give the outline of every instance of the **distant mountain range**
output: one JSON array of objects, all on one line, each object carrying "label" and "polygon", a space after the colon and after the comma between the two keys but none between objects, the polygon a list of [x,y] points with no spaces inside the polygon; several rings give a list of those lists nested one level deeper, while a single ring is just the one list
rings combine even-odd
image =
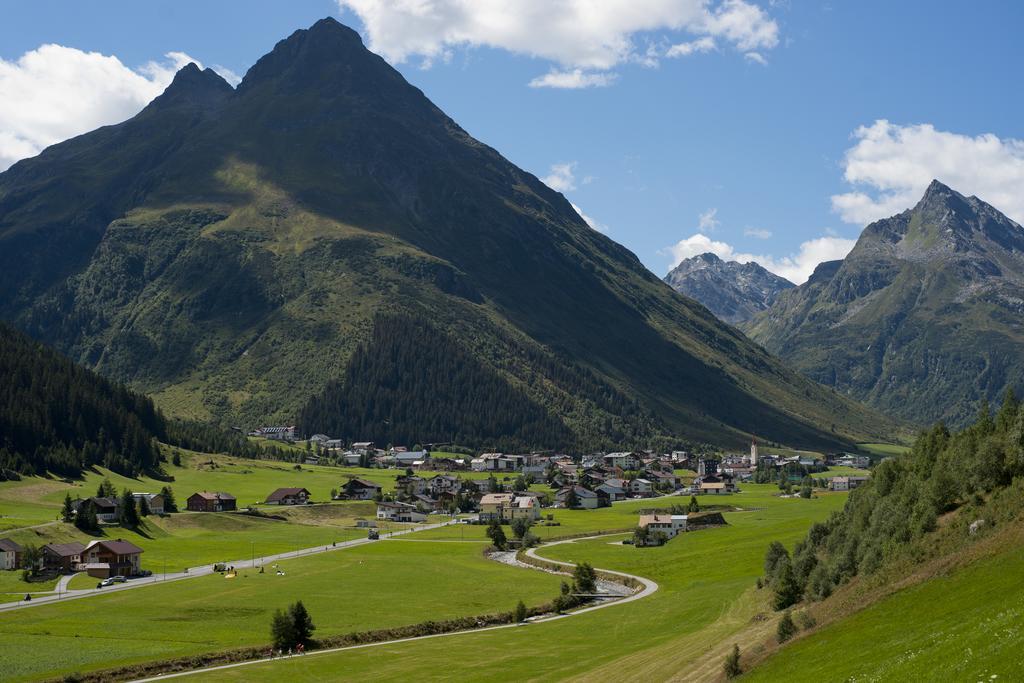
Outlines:
[{"label": "distant mountain range", "polygon": [[793,288],[794,284],[783,278],[770,272],[755,262],[741,263],[734,261],[724,261],[712,253],[704,253],[682,261],[663,278],[673,289],[700,302],[720,319],[734,325],[748,320],[758,313],[769,308],[781,292]]},{"label": "distant mountain range", "polygon": [[[233,89],[213,71],[186,66],[162,95],[131,120],[70,139],[0,173],[0,316],[93,369],[151,394],[165,413],[239,426],[305,419],[304,426],[360,430],[336,436],[386,441],[415,436],[423,442],[458,438],[454,425],[472,423],[471,446],[503,438],[510,447],[593,448],[663,443],[680,438],[742,444],[750,433],[793,445],[828,447],[890,434],[892,425],[876,414],[802,377],[690,300],[675,294],[623,247],[588,227],[565,198],[466,133],[340,23],[327,18],[280,41]],[[457,372],[459,380],[491,387],[495,401],[479,391],[449,399],[436,387]],[[509,409],[524,417],[522,432],[504,434]],[[415,335],[375,350],[373,343],[384,333]]]},{"label": "distant mountain range", "polygon": [[920,423],[944,420],[958,427],[967,423],[983,400],[995,402],[1007,388],[1024,389],[1024,228],[976,197],[966,197],[935,180],[914,208],[868,225],[845,260],[821,264],[807,282],[780,295],[773,306],[742,325],[749,336],[814,379],[890,414]]}]

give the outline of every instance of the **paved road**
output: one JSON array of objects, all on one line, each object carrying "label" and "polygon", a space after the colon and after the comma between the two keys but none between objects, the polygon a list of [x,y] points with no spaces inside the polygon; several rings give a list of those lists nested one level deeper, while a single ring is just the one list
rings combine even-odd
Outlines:
[{"label": "paved road", "polygon": [[[639,582],[643,585],[643,589],[626,597],[604,602],[568,613],[541,618],[536,618],[524,623],[505,624],[481,628],[371,643],[312,651],[302,655],[295,655],[271,659],[267,658],[240,662],[182,672],[174,673],[137,680],[132,683],[147,683],[224,670],[285,659],[302,658],[341,652],[429,639],[447,637],[513,628],[528,627],[575,616],[641,599],[650,595],[659,589],[658,584],[650,579],[617,571],[597,569],[602,572],[629,578]],[[549,543],[541,548],[604,537],[599,535],[577,539],[571,539]],[[531,557],[569,567],[575,567],[572,563],[556,561],[535,555],[537,548],[526,551]]]},{"label": "paved road", "polygon": [[[85,598],[93,596],[134,589],[160,583],[190,579],[215,573],[213,564],[190,568],[184,572],[161,574],[154,574],[148,577],[134,578],[122,584],[116,584],[102,589],[66,590],[67,583],[71,580],[70,576],[61,578],[63,592],[54,592],[48,595],[35,597],[30,601],[24,601],[9,603],[0,603],[0,612],[31,608],[54,602]],[[291,559],[349,548],[375,542],[367,538],[360,538],[331,545],[306,548],[258,558],[224,562],[223,564],[240,569],[253,568],[282,560]],[[411,527],[381,535],[381,540],[420,531],[434,529],[456,523],[452,521]]]}]

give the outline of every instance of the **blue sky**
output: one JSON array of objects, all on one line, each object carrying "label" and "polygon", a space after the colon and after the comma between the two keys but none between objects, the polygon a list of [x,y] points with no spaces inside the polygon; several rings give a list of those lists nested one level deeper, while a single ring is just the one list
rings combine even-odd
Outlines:
[{"label": "blue sky", "polygon": [[[80,129],[128,117],[167,80],[183,54],[239,76],[277,41],[327,15],[356,28],[408,78],[472,134],[559,189],[603,231],[635,252],[650,269],[662,276],[675,259],[706,249],[741,260],[754,259],[797,282],[820,260],[843,256],[866,222],[911,206],[933,175],[967,194],[977,194],[1021,222],[1024,214],[1024,53],[1019,46],[1024,9],[1021,3],[859,2],[632,0],[621,11],[579,15],[556,1],[423,0],[431,16],[416,18],[401,10],[406,3],[338,2],[35,2],[6,5],[0,32],[0,154],[4,166]],[[592,87],[530,87],[550,73],[562,74],[561,85],[593,81]],[[127,73],[114,74],[108,61],[99,66],[75,51],[116,57]],[[75,49],[25,59],[45,43]]]}]

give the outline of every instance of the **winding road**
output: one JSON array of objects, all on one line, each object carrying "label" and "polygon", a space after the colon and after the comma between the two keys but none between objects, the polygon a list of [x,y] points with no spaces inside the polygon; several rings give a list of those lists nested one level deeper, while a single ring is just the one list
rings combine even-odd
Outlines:
[{"label": "winding road", "polygon": [[[639,582],[643,586],[641,590],[624,597],[607,601],[566,613],[531,619],[527,622],[507,624],[445,633],[391,640],[312,651],[304,654],[251,660],[139,679],[132,683],[146,683],[173,679],[281,660],[308,657],[396,644],[421,640],[440,638],[537,625],[572,617],[638,600],[647,597],[657,591],[659,587],[657,583],[644,577],[600,568],[594,568],[605,574],[618,576]],[[530,548],[526,554],[533,558],[546,562],[563,566],[570,569],[576,566],[572,563],[547,559],[537,555],[537,548]],[[582,538],[557,541],[545,544],[543,548],[586,540],[591,540],[619,534],[606,534]],[[547,571],[538,567],[530,567],[537,571]]]}]

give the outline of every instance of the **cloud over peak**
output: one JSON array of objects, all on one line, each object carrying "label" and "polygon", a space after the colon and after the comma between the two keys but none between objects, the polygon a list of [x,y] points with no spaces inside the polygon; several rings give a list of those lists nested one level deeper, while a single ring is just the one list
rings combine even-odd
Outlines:
[{"label": "cloud over peak", "polygon": [[853,134],[856,143],[846,151],[843,161],[844,178],[855,189],[831,196],[832,208],[846,222],[861,225],[896,214],[916,204],[932,179],[938,179],[959,192],[976,196],[989,203],[1019,223],[1024,222],[1024,141],[987,134],[972,136],[937,130],[932,124],[900,125],[877,119],[872,125],[859,127]]},{"label": "cloud over peak", "polygon": [[[137,69],[128,68],[117,57],[54,44],[45,44],[13,61],[0,60],[0,172],[21,159],[36,155],[45,147],[108,124],[117,123],[133,116],[168,86],[177,70],[191,62],[202,64],[184,52],[168,52],[163,60],[148,62]],[[215,69],[230,82],[236,75],[221,67]]]},{"label": "cloud over peak", "polygon": [[[448,60],[456,49],[488,47],[548,60],[559,67],[530,81],[532,87],[582,88],[607,86],[616,78],[610,70],[629,62],[655,67],[662,57],[679,57],[729,46],[751,57],[778,45],[779,25],[764,9],[746,0],[603,0],[596,2],[565,0],[403,0],[388,3],[375,0],[337,0],[340,9],[352,11],[362,22],[371,48],[395,64],[418,56],[425,65]],[[687,36],[689,40],[666,47],[638,47],[636,39],[657,31]]]}]

